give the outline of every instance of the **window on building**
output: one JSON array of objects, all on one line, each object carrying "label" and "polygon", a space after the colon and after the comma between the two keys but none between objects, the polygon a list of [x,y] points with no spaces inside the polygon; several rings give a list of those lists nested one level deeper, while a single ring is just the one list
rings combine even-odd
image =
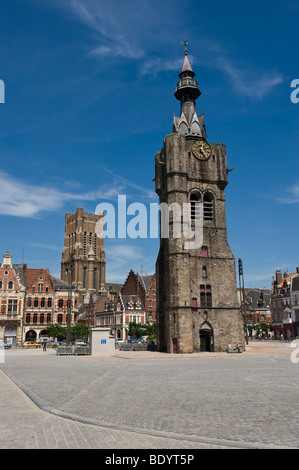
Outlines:
[{"label": "window on building", "polygon": [[38,286],[38,292],[43,292],[43,283],[39,283]]},{"label": "window on building", "polygon": [[28,297],[27,300],[27,307],[31,307],[32,305],[32,301],[31,297]]},{"label": "window on building", "polygon": [[212,307],[212,294],[209,292],[207,292],[206,295],[206,306],[208,307]]},{"label": "window on building", "polygon": [[47,314],[47,322],[49,325],[52,321],[52,317],[51,314]]},{"label": "window on building", "polygon": [[44,322],[44,314],[41,314],[40,317],[40,324],[43,324]]},{"label": "window on building", "polygon": [[95,234],[94,237],[94,253],[96,257],[97,254],[97,234]]},{"label": "window on building", "polygon": [[11,290],[13,289],[13,281],[9,281],[8,284],[8,289]]},{"label": "window on building", "polygon": [[201,199],[201,196],[199,192],[197,191],[195,191],[191,193],[190,198],[190,204],[191,216],[191,220],[195,220],[195,218],[199,217],[200,213],[198,202],[199,203]]},{"label": "window on building", "polygon": [[47,306],[50,307],[52,307],[52,299],[53,298],[49,297],[47,302]]},{"label": "window on building", "polygon": [[58,308],[63,308],[63,299],[59,299],[58,302]]},{"label": "window on building", "polygon": [[38,299],[36,296],[34,299],[34,307],[38,307]]},{"label": "window on building", "polygon": [[85,266],[83,269],[83,288],[86,288],[86,279],[87,269]]},{"label": "window on building", "polygon": [[37,321],[37,314],[33,314],[33,323],[35,323],[36,325]]},{"label": "window on building", "polygon": [[197,298],[192,298],[191,307],[192,305],[192,310],[196,310],[197,308]]},{"label": "window on building", "polygon": [[9,299],[8,301],[8,305],[7,312],[9,315],[13,315],[17,314],[18,301],[15,299]]},{"label": "window on building", "polygon": [[96,282],[97,274],[97,270],[98,269],[94,268],[93,275],[93,289],[96,289]]},{"label": "window on building", "polygon": [[43,296],[43,298],[41,298],[41,307],[44,308],[45,306],[46,300]]},{"label": "window on building", "polygon": [[202,246],[201,249],[201,257],[208,257],[208,250],[207,246]]},{"label": "window on building", "polygon": [[63,314],[58,314],[57,317],[57,322],[61,324],[63,321]]},{"label": "window on building", "polygon": [[86,240],[87,236],[87,232],[84,232],[83,248],[83,255],[86,256],[86,245],[87,241]]},{"label": "window on building", "polygon": [[26,314],[26,323],[29,324],[31,320],[31,315],[30,314]]},{"label": "window on building", "polygon": [[4,288],[3,287],[3,284],[1,280],[0,281],[0,289]]},{"label": "window on building", "polygon": [[202,285],[204,284],[200,285],[200,306],[203,308],[208,307],[212,307],[212,294],[211,285]]},{"label": "window on building", "polygon": [[204,220],[208,221],[209,220],[213,220],[213,197],[208,193],[204,195],[203,202],[203,216]]}]

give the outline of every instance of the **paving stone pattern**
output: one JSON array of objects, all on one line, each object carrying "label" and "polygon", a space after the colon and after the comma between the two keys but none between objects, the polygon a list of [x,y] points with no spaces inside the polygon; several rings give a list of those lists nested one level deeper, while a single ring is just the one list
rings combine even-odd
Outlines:
[{"label": "paving stone pattern", "polygon": [[[84,426],[91,435],[95,431],[106,436],[105,445],[119,446],[123,441],[114,440],[114,433],[126,434],[122,427],[143,429],[145,433],[142,437],[144,447],[146,439],[160,439],[150,435],[150,431],[181,434],[191,438],[196,436],[219,440],[219,447],[225,447],[222,441],[229,440],[246,443],[256,443],[276,446],[299,447],[298,418],[296,411],[299,385],[299,364],[293,364],[290,359],[291,350],[280,353],[257,354],[217,354],[172,356],[149,353],[143,357],[134,352],[124,353],[117,352],[116,357],[110,359],[87,357],[58,357],[50,353],[25,352],[6,354],[5,363],[0,366],[23,384],[51,408],[109,425],[119,426],[119,430],[78,423],[75,431],[60,431],[70,435],[75,432],[74,439],[89,445],[90,439],[80,436]],[[47,420],[58,419],[60,428],[68,429],[69,421],[43,412]],[[56,430],[52,437],[47,437],[53,446],[62,445]],[[9,428],[9,437],[13,435],[22,424],[22,420]],[[186,445],[201,445],[190,442]]]}]

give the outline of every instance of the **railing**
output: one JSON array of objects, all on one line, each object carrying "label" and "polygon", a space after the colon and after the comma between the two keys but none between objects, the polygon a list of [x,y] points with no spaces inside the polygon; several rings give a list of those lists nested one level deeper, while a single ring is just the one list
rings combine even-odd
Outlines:
[{"label": "railing", "polygon": [[198,87],[198,83],[195,79],[188,78],[179,80],[176,86],[176,91],[179,88],[187,86],[191,86]]}]

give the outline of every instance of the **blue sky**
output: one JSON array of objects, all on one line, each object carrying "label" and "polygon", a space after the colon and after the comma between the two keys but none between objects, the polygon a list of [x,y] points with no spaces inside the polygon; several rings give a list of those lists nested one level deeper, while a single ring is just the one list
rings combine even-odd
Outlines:
[{"label": "blue sky", "polygon": [[[299,105],[290,101],[290,82],[298,77],[298,1],[206,1],[150,0],[12,0],[8,2],[1,0],[0,5],[0,78],[5,84],[5,103],[0,105],[0,245],[3,253],[10,248],[15,263],[26,262],[29,267],[49,267],[52,274],[59,275],[66,212],[75,212],[77,207],[83,207],[86,212],[94,212],[97,204],[105,201],[115,203],[118,194],[126,194],[128,202],[158,202],[154,190],[154,155],[162,148],[164,136],[171,133],[173,114],[179,115],[179,103],[173,95],[184,55],[183,40],[189,40],[189,57],[202,93],[197,102],[198,113],[204,110],[209,142],[223,142],[227,145],[228,166],[233,168],[226,191],[228,239],[235,257],[243,260],[246,286],[270,288],[272,276],[277,268],[294,272],[299,263],[298,240],[299,174],[298,143]],[[137,272],[149,273],[154,271],[158,247],[158,239],[105,239],[108,282],[123,282],[131,267]]]}]

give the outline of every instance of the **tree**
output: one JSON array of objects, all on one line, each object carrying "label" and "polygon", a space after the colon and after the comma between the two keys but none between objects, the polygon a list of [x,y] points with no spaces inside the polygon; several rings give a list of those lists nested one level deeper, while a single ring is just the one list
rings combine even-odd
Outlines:
[{"label": "tree", "polygon": [[60,341],[64,340],[66,337],[66,328],[56,324],[50,324],[52,325],[48,325],[46,329],[47,335],[50,337],[56,338]]},{"label": "tree", "polygon": [[[47,326],[46,330],[49,337],[57,338],[60,342],[61,341],[66,339],[66,328],[61,326],[61,325],[56,324],[52,324],[52,325]],[[71,338],[72,340],[76,340],[78,338],[84,338],[88,337],[89,333],[89,328],[87,325],[81,324],[76,324],[71,327]]]},{"label": "tree", "polygon": [[89,335],[89,326],[84,324],[78,323],[71,327],[71,337],[74,341],[75,340],[78,338],[87,338]]},{"label": "tree", "polygon": [[268,331],[270,327],[270,325],[264,322],[260,322],[254,326],[255,331],[256,329],[257,335],[257,336],[261,336],[259,335],[263,336],[261,337],[268,336]]},{"label": "tree", "polygon": [[132,322],[129,323],[129,324],[128,334],[131,336],[137,336],[135,337],[139,338],[142,336],[150,336],[155,337],[156,325],[154,324],[151,325]]}]

